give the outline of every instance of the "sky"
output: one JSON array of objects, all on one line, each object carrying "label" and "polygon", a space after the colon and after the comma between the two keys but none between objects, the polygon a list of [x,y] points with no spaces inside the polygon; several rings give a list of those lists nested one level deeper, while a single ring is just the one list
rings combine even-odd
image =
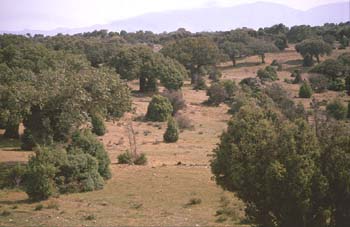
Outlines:
[{"label": "sky", "polygon": [[[106,24],[113,21],[124,19],[152,12],[159,12],[171,10],[210,7],[219,7],[232,6],[247,3],[255,2],[258,0],[0,0],[0,30],[14,31],[26,29],[49,30],[62,27],[69,28],[76,28],[89,26],[97,24]],[[263,0],[261,1],[283,4],[296,9],[305,10],[312,8],[319,5],[344,1],[347,0]]]}]

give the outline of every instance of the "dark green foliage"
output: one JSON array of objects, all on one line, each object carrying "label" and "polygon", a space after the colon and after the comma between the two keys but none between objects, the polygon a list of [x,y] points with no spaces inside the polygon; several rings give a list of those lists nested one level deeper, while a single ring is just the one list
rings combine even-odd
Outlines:
[{"label": "dark green foliage", "polygon": [[247,78],[243,79],[240,83],[241,87],[245,90],[247,90],[247,89],[253,92],[257,92],[261,90],[260,89],[262,85],[259,79],[258,78],[254,78],[250,77],[251,78]]},{"label": "dark green foliage", "polygon": [[0,173],[2,172],[4,173],[0,175],[0,188],[18,188],[23,186],[23,183],[25,175],[27,171],[27,167],[23,164],[18,163],[14,165],[10,164],[4,164],[1,166]]},{"label": "dark green foliage", "polygon": [[207,89],[207,86],[205,80],[203,76],[197,76],[197,77],[194,84],[194,89],[197,90],[203,90]]},{"label": "dark green foliage", "polygon": [[177,124],[173,118],[169,118],[167,125],[167,127],[166,131],[163,136],[164,140],[164,142],[169,143],[173,143],[178,141],[179,137],[179,132]]},{"label": "dark green foliage", "polygon": [[296,70],[292,73],[292,77],[294,77],[293,84],[298,84],[302,83],[303,80],[302,79],[300,70]]},{"label": "dark green foliage", "polygon": [[281,86],[275,83],[270,86],[266,88],[265,92],[274,102],[279,108],[284,115],[290,120],[294,120],[299,118],[306,119],[306,112],[303,105],[299,103],[297,106],[289,96],[286,90]]},{"label": "dark green foliage", "polygon": [[219,81],[222,76],[222,74],[220,70],[215,67],[211,67],[209,70],[208,75],[209,73],[209,79],[215,82]]},{"label": "dark green foliage", "polygon": [[227,190],[235,192],[237,196],[246,203],[246,216],[255,223],[261,226],[312,226],[313,217],[319,215],[317,212],[313,213],[312,192],[318,187],[313,178],[317,176],[317,163],[319,155],[318,143],[314,132],[307,122],[298,120],[294,123],[288,121],[284,122],[271,118],[273,110],[269,109],[265,111],[253,105],[242,107],[229,123],[227,132],[223,133],[220,144],[214,151],[214,157],[211,162],[212,172],[214,173],[217,184]]},{"label": "dark green foliage", "polygon": [[310,70],[310,72],[315,73],[317,73],[325,75],[331,80],[334,80],[342,76],[344,71],[344,68],[340,61],[332,59],[328,59],[317,65]]},{"label": "dark green foliage", "polygon": [[214,83],[208,88],[207,92],[207,96],[209,96],[208,103],[208,104],[217,106],[221,103],[225,101],[228,97],[228,95],[226,91],[224,86],[222,84],[218,83]]},{"label": "dark green foliage", "polygon": [[345,88],[347,92],[347,93],[350,97],[350,75],[348,75],[345,79]]},{"label": "dark green foliage", "polygon": [[110,160],[108,154],[105,149],[103,145],[90,131],[86,130],[84,131],[78,132],[74,134],[72,138],[72,142],[68,148],[68,152],[70,152],[76,150],[82,150],[83,153],[88,154],[97,159],[98,163],[98,172],[104,179],[108,179],[111,178],[111,174],[109,166],[110,162]]},{"label": "dark green foliage", "polygon": [[332,51],[332,47],[328,44],[321,40],[317,39],[308,39],[300,43],[295,46],[296,51],[302,55],[304,59],[304,66],[311,66],[311,63],[314,57],[315,57],[318,63],[320,62],[320,61],[319,57],[325,55],[325,54],[329,55]]},{"label": "dark green foliage", "polygon": [[350,102],[348,102],[347,111],[347,118],[350,119]]},{"label": "dark green foliage", "polygon": [[303,66],[306,67],[310,67],[314,65],[314,61],[311,55],[309,54],[305,54],[305,55],[303,59]]},{"label": "dark green foliage", "polygon": [[167,43],[161,51],[164,55],[175,59],[186,67],[191,73],[191,82],[192,84],[196,83],[196,78],[199,74],[199,69],[203,66],[215,65],[219,59],[219,50],[215,43],[211,39],[204,37],[191,37],[178,40],[174,42]]},{"label": "dark green foliage", "polygon": [[21,149],[24,150],[30,151],[31,150],[36,146],[35,142],[31,133],[29,129],[24,129],[23,135],[21,137]]},{"label": "dark green foliage", "polygon": [[302,98],[309,98],[311,97],[313,92],[311,87],[310,86],[307,82],[304,82],[301,86],[299,92],[299,97]]},{"label": "dark green foliage", "polygon": [[222,80],[224,81],[220,81],[220,83],[224,88],[226,92],[228,100],[229,99],[230,99],[234,96],[235,92],[239,89],[238,88],[234,80]]},{"label": "dark green foliage", "polygon": [[[28,170],[25,175],[24,188],[30,199],[35,201],[48,199],[51,196],[57,192],[55,183],[54,179],[57,172],[58,172],[59,162],[61,160],[65,157],[55,150],[47,148],[42,148],[37,151],[35,156],[30,159],[28,163]],[[59,159],[56,158],[59,157]]]},{"label": "dark green foliage", "polygon": [[82,192],[91,191],[95,190],[102,189],[104,184],[103,178],[101,176],[98,171],[99,163],[97,159],[89,154],[84,153],[82,150],[70,150],[67,156],[67,162],[61,166],[60,165],[60,170],[56,177],[56,182],[59,189],[61,193],[65,193]]},{"label": "dark green foliage", "polygon": [[146,119],[150,121],[157,121],[162,122],[166,121],[173,112],[173,108],[170,101],[165,97],[158,95],[154,95],[152,98],[151,102],[150,102],[147,110]]},{"label": "dark green foliage", "polygon": [[274,81],[278,79],[277,73],[275,69],[273,67],[269,66],[268,66],[264,69],[259,69],[257,73],[258,78],[262,81]]},{"label": "dark green foliage", "polygon": [[338,78],[330,81],[328,86],[328,90],[337,91],[341,91],[345,90],[345,84],[343,80]]},{"label": "dark green foliage", "polygon": [[346,118],[347,113],[347,109],[345,105],[338,99],[335,99],[328,104],[327,103],[326,110],[328,115],[338,120],[341,120]]},{"label": "dark green foliage", "polygon": [[318,93],[322,93],[322,92],[326,91],[329,85],[329,81],[326,76],[319,74],[313,74],[315,75],[311,75],[309,78],[310,85],[313,90]]},{"label": "dark green foliage", "polygon": [[147,163],[147,159],[146,154],[143,153],[139,154],[133,154],[128,151],[125,152],[125,153],[118,155],[117,160],[118,158],[118,164],[139,165],[146,165]]},{"label": "dark green foliage", "polygon": [[146,165],[148,161],[146,155],[143,153],[142,152],[139,156],[138,154],[134,161],[134,164],[137,165]]},{"label": "dark green foliage", "polygon": [[106,132],[106,128],[103,117],[99,114],[93,114],[91,117],[92,128],[92,132],[98,136],[103,136]]},{"label": "dark green foliage", "polygon": [[118,164],[129,164],[129,165],[133,164],[133,160],[132,160],[133,158],[130,152],[128,151],[122,154],[118,155],[117,160],[118,158]]},{"label": "dark green foliage", "polygon": [[181,91],[171,91],[167,90],[163,92],[162,95],[163,96],[165,97],[171,102],[173,109],[172,115],[174,116],[179,110],[181,110],[186,107],[186,104]]},{"label": "dark green foliage", "polygon": [[282,36],[281,38],[277,38],[274,43],[277,48],[281,51],[282,51],[286,48],[288,47],[287,40],[284,36],[282,39]]},{"label": "dark green foliage", "polygon": [[322,149],[320,161],[322,168],[322,173],[325,177],[320,179],[320,184],[324,186],[324,190],[320,191],[322,194],[319,193],[318,196],[326,193],[328,200],[321,200],[319,204],[321,209],[329,208],[329,216],[331,225],[327,225],[333,227],[340,227],[347,226],[350,221],[350,199],[349,195],[350,179],[349,173],[350,169],[350,129],[349,125],[342,122],[331,122],[325,122],[322,126],[320,132],[320,141]]},{"label": "dark green foliage", "polygon": [[6,124],[4,136],[6,138],[14,139],[18,139],[20,137],[19,134],[19,130],[20,118],[19,120],[18,116],[9,116],[8,122]]}]

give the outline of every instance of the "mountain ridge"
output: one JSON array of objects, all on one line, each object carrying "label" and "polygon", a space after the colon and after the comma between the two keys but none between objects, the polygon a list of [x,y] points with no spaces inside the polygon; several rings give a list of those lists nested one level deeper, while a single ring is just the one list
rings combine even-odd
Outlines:
[{"label": "mountain ridge", "polygon": [[266,27],[281,23],[290,26],[305,24],[314,26],[326,23],[337,23],[349,21],[350,13],[348,2],[342,2],[323,5],[318,6],[305,11],[292,8],[281,4],[260,1],[258,2],[245,4],[229,7],[198,8],[189,10],[174,10],[161,12],[149,13],[127,19],[115,21],[108,24],[99,25],[99,24],[81,28],[57,28],[53,30],[33,30],[27,29],[20,31],[0,31],[0,33],[25,34],[35,34],[54,35],[58,33],[69,34],[73,34],[97,30],[106,29],[110,31],[117,31],[124,30],[131,32],[142,30],[158,33],[174,31],[181,27],[193,32],[210,31],[218,31],[229,30],[242,27],[247,27],[256,29],[262,27]]}]

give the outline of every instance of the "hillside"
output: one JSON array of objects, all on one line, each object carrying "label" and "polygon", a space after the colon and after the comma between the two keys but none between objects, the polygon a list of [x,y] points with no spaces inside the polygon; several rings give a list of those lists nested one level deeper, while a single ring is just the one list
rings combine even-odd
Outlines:
[{"label": "hillside", "polygon": [[49,31],[27,30],[14,32],[4,31],[0,33],[13,33],[24,34],[28,33],[35,34],[39,34],[54,35],[58,33],[64,33],[73,34],[95,30],[106,29],[113,31],[125,30],[131,32],[139,30],[147,30],[159,33],[166,31],[168,32],[176,30],[181,27],[185,28],[193,32],[206,31],[231,30],[232,29],[242,27],[257,28],[270,26],[276,24],[282,23],[288,26],[304,24],[315,25],[322,25],[325,23],[337,23],[349,21],[350,19],[349,3],[347,2],[324,5],[304,11],[295,9],[279,4],[263,2],[239,5],[232,7],[222,7],[202,8],[190,10],[183,10],[169,11],[158,13],[151,13],[136,17],[118,21],[103,25],[96,25],[84,28],[60,28]]}]

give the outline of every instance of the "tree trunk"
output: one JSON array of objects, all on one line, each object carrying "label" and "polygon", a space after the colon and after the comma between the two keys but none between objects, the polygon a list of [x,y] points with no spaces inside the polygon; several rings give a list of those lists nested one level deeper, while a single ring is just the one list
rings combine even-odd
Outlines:
[{"label": "tree trunk", "polygon": [[320,60],[319,55],[316,55],[317,62],[320,63]]},{"label": "tree trunk", "polygon": [[262,64],[265,64],[265,54],[261,54]]},{"label": "tree trunk", "polygon": [[146,78],[145,77],[141,75],[139,79],[140,92],[145,92],[146,90]]},{"label": "tree trunk", "polygon": [[232,60],[233,67],[237,66],[236,65],[236,60],[234,56],[231,60]]}]

